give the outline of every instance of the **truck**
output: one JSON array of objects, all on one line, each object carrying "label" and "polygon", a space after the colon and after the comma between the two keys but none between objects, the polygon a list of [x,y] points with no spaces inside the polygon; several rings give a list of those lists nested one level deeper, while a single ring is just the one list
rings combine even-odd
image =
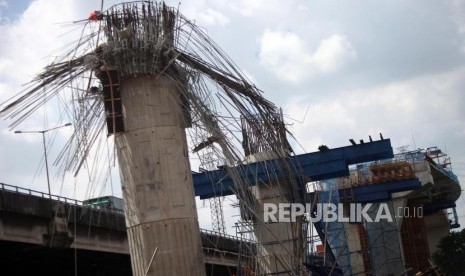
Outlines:
[{"label": "truck", "polygon": [[89,199],[83,201],[83,206],[87,206],[98,209],[102,209],[116,212],[123,213],[124,211],[123,199],[118,197],[112,196],[104,196],[100,197]]}]

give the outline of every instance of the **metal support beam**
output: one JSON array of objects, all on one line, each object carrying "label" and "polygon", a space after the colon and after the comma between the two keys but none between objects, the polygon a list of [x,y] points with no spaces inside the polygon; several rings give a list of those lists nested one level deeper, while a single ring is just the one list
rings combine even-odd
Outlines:
[{"label": "metal support beam", "polygon": [[[314,181],[341,177],[349,175],[349,165],[377,160],[387,159],[393,157],[393,151],[389,139],[388,139],[361,144],[331,149],[328,150],[299,155],[291,157],[291,162],[296,174],[306,181]],[[199,173],[194,173],[193,176],[195,195],[203,199],[221,195],[225,196],[233,194],[234,183],[232,179],[228,174],[226,168],[221,168],[218,170]],[[244,165],[238,166],[239,171],[243,173],[242,177],[251,185],[261,182],[266,183],[270,182],[269,176],[271,172],[276,172],[279,177],[286,177],[279,171],[280,163],[276,159]]]}]

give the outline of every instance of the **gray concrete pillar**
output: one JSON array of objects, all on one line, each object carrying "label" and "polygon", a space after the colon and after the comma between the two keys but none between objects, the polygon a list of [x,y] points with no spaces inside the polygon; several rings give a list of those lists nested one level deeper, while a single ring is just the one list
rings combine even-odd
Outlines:
[{"label": "gray concrete pillar", "polygon": [[[296,222],[260,222],[255,225],[254,230],[259,246],[257,249],[257,260],[260,271],[260,275],[295,275],[299,275],[298,270],[302,261],[299,253],[302,252],[301,235],[301,229],[302,225],[300,219]],[[252,188],[252,191],[259,203],[258,215],[263,219],[263,207],[265,203],[270,203],[277,204],[286,202],[291,192],[289,184],[285,183],[281,184],[275,182],[273,185],[259,184]]]},{"label": "gray concrete pillar", "polygon": [[[116,135],[116,141],[125,205],[126,222],[133,274],[137,276],[142,275],[148,270],[148,275],[206,275],[205,270],[190,166],[188,156],[184,118],[177,83],[169,78],[162,77],[138,77],[122,80],[121,87],[125,133]],[[157,250],[152,262],[155,250]]]}]

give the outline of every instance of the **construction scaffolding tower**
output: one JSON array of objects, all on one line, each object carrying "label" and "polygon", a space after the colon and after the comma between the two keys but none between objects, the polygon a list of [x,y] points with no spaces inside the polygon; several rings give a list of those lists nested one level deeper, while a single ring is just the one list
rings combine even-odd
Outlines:
[{"label": "construction scaffolding tower", "polygon": [[[346,232],[346,228],[343,222],[336,221],[330,222],[325,222],[324,218],[314,224],[315,228],[321,229],[325,236],[321,237],[324,246],[330,248],[325,248],[325,251],[331,250],[334,257],[335,258],[334,263],[328,262],[326,253],[324,263],[326,265],[331,264],[333,267],[338,266],[345,275],[352,275],[352,269],[349,249],[347,241],[348,237]],[[317,194],[319,203],[331,203],[337,205],[340,203],[339,197],[338,184],[337,179],[331,179],[323,182],[319,182],[317,186],[318,187]]]},{"label": "construction scaffolding tower", "polygon": [[[378,222],[365,222],[364,225],[367,232],[369,244],[372,260],[371,260],[373,271],[376,275],[399,275],[404,269],[404,267],[401,250],[401,244],[399,236],[399,230],[395,219],[391,221],[382,219]],[[376,218],[381,203],[373,203],[373,204],[367,213],[370,218]],[[381,204],[387,204],[390,214],[395,214],[392,200]]]},{"label": "construction scaffolding tower", "polygon": [[[209,205],[211,214],[212,226],[212,230],[220,234],[224,234],[226,233],[224,217],[223,208],[223,197],[215,192],[215,189],[214,192],[216,196],[209,199]],[[218,166],[221,165],[219,160],[217,160],[215,152],[213,148],[215,146],[211,145],[202,149],[200,159],[201,163],[200,172],[206,171],[216,170]]]}]

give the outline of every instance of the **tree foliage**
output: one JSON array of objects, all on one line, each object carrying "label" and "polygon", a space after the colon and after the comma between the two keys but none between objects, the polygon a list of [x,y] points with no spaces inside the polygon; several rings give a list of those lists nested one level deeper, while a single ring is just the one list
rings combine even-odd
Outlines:
[{"label": "tree foliage", "polygon": [[447,236],[441,239],[438,246],[438,251],[433,254],[433,259],[434,261],[446,275],[465,275],[465,228],[460,232],[452,232]]}]

